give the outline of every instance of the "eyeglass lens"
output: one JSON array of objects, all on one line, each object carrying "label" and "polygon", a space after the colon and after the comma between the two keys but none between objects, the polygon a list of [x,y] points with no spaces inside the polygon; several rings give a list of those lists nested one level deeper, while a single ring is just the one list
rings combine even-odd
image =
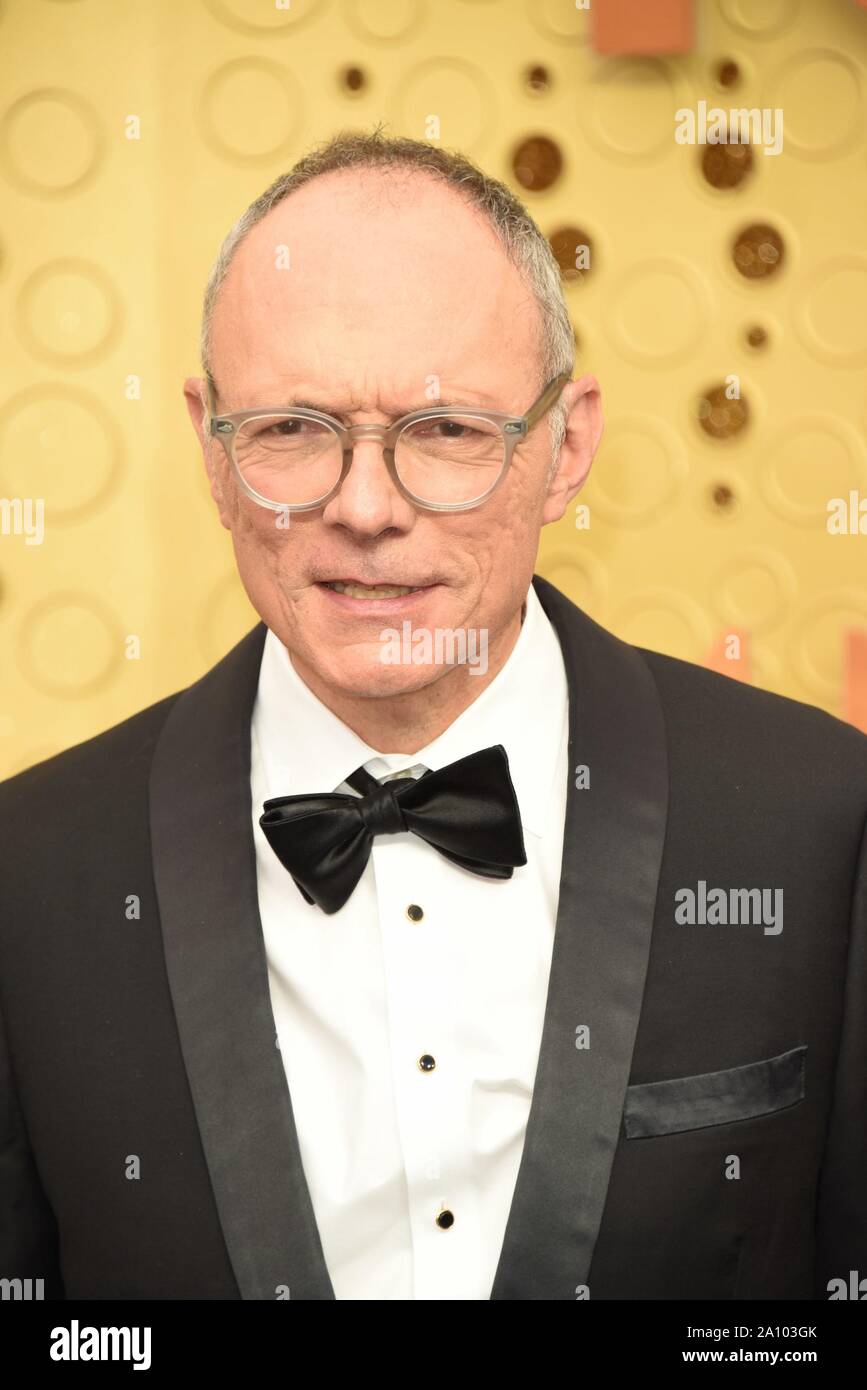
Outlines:
[{"label": "eyeglass lens", "polygon": [[[484,495],[494,485],[504,465],[505,442],[499,425],[476,417],[453,414],[415,422],[401,431],[395,449],[395,466],[403,486],[421,501],[439,504],[466,503]],[[328,494],[340,478],[343,461],[341,439],[329,425],[287,412],[245,420],[233,437],[236,464],[248,487],[265,499],[286,506],[308,504]]]}]

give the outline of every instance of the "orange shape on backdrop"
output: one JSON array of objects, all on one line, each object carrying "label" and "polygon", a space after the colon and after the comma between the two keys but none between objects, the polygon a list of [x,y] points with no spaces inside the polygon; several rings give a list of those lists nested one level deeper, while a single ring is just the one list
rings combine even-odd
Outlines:
[{"label": "orange shape on backdrop", "polygon": [[843,717],[861,731],[867,734],[867,629],[855,629],[848,630],[845,636],[844,671],[844,710]]},{"label": "orange shape on backdrop", "polygon": [[[705,663],[707,668],[745,683],[751,683],[752,677],[749,647],[749,634],[745,629],[731,628],[721,635],[714,643]],[[738,649],[733,654],[731,641],[733,637],[738,639]]]},{"label": "orange shape on backdrop", "polygon": [[637,55],[690,52],[694,42],[693,0],[623,0],[592,0],[591,8],[593,41],[596,51],[606,54]]}]

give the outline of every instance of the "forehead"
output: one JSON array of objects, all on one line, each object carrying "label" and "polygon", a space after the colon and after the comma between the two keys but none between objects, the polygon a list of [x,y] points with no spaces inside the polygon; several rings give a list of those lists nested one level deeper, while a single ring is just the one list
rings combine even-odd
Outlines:
[{"label": "forehead", "polygon": [[292,380],[299,372],[327,383],[337,373],[359,379],[440,376],[458,377],[472,364],[493,380],[502,375],[526,380],[538,343],[539,309],[521,273],[508,258],[491,225],[456,192],[428,176],[345,171],[323,177],[293,193],[256,225],[239,246],[217,299],[212,326],[213,360],[216,377],[227,371],[236,382],[256,375],[257,363],[267,367],[268,375]]}]

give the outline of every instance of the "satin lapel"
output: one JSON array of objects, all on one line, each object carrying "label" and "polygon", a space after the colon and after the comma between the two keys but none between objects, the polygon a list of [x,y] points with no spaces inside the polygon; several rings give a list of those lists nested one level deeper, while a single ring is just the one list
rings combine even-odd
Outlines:
[{"label": "satin lapel", "polygon": [[[667,814],[668,768],[662,709],[651,674],[638,651],[602,629],[544,580],[534,577],[534,587],[562,645],[569,690],[568,792],[559,903],[541,1046],[523,1153],[491,1299],[575,1299],[578,1286],[587,1284],[619,1132],[644,987]],[[583,763],[589,768],[589,788],[575,789],[576,767]],[[589,1029],[589,1047],[576,1048],[576,1029]]]},{"label": "satin lapel", "polygon": [[250,786],[250,725],[266,628],[261,622],[214,668],[181,695],[172,707],[155,751],[150,781],[152,854],[167,968],[184,1060],[225,1240],[242,1298],[274,1300],[285,1285],[291,1299],[334,1299],[303,1169],[290,1098],[276,1040],[258,903]]}]

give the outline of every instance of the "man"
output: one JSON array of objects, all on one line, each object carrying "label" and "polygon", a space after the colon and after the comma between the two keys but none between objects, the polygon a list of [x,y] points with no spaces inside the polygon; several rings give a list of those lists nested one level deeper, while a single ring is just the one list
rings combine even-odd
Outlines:
[{"label": "man", "polygon": [[571,382],[572,335],[555,264],[541,234],[510,193],[455,155],[382,135],[337,136],[259,198],[226,241],[205,297],[204,376],[184,385],[220,519],[230,533],[240,577],[262,622],[192,687],[3,784],[3,921],[0,987],[5,1024],[1,1275],[45,1279],[49,1297],[203,1299],[822,1299],[867,1262],[867,907],[862,834],[867,810],[867,739],[824,713],[616,640],[533,572],[541,525],[559,520],[585,480],[602,432],[598,384],[589,374]]}]

